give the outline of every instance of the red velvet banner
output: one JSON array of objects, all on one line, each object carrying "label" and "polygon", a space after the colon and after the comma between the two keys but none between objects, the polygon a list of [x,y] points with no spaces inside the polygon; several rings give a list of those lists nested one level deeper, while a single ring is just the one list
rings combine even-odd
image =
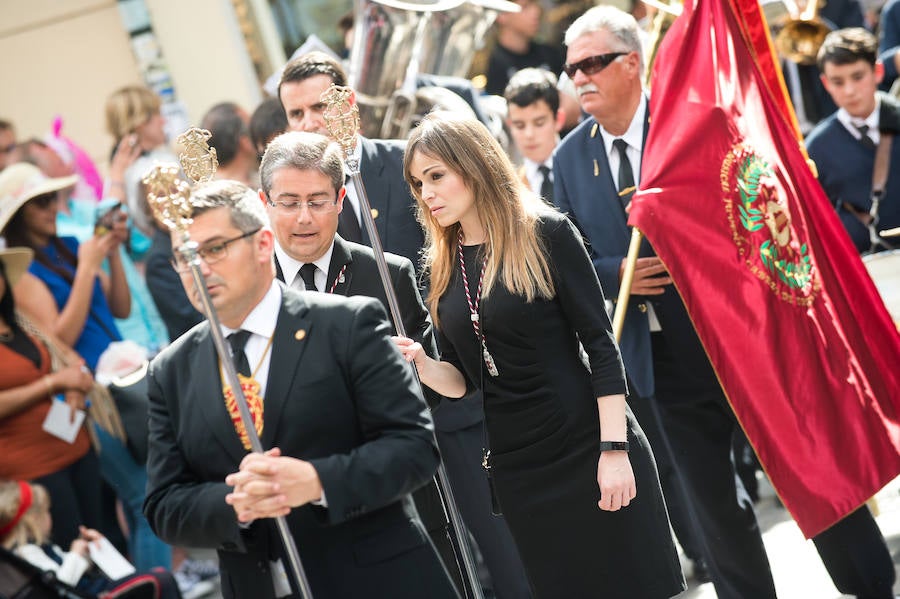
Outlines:
[{"label": "red velvet banner", "polygon": [[645,233],[669,269],[730,402],[784,504],[808,537],[819,533],[862,504],[900,472],[900,336],[826,196],[806,164],[785,104],[783,91],[757,0],[686,0],[684,13],[670,28],[659,51],[652,82],[650,131],[643,156],[641,188],[633,200],[630,222]]}]

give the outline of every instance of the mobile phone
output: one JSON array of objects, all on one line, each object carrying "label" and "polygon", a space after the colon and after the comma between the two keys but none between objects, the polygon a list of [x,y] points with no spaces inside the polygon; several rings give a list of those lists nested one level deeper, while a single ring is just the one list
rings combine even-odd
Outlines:
[{"label": "mobile phone", "polygon": [[118,202],[106,211],[100,214],[95,222],[94,233],[96,235],[103,235],[111,231],[117,219],[117,213],[121,211],[123,206],[122,202]]}]

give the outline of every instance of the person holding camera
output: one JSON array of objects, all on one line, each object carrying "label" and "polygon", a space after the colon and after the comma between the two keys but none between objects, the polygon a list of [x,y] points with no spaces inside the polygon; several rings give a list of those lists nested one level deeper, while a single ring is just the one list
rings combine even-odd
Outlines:
[{"label": "person holding camera", "polygon": [[[125,275],[119,246],[127,237],[127,220],[121,211],[114,211],[89,239],[80,244],[75,238],[57,235],[57,216],[60,192],[74,185],[76,177],[48,178],[34,164],[15,163],[0,173],[0,231],[8,245],[27,247],[35,252],[27,287],[16,287],[17,299],[26,297],[37,322],[79,354],[91,370],[95,370],[100,356],[110,343],[123,340],[114,319],[128,316],[131,304],[131,294]],[[132,561],[142,569],[170,565],[171,550],[153,534],[141,512],[146,483],[146,470],[135,462],[120,435],[95,424],[93,430],[99,442],[101,474],[122,501],[130,534],[129,550]],[[106,262],[108,274],[103,267]]]}]

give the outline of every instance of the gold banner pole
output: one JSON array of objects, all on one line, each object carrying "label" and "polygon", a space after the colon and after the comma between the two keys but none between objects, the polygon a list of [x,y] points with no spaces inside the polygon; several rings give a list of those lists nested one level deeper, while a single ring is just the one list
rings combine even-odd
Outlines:
[{"label": "gold banner pole", "polygon": [[612,326],[617,344],[620,341],[629,300],[630,300],[631,290],[636,264],[643,235],[637,227],[633,227],[628,251],[620,285],[619,293],[616,302]]}]

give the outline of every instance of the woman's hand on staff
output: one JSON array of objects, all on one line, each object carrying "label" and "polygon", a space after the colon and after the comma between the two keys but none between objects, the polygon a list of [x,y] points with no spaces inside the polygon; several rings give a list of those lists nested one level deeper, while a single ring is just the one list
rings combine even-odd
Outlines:
[{"label": "woman's hand on staff", "polygon": [[417,369],[421,371],[427,364],[428,357],[421,343],[417,342],[410,338],[398,336],[392,336],[391,339],[399,350],[407,362],[414,362]]},{"label": "woman's hand on staff", "polygon": [[605,451],[600,454],[597,473],[597,479],[601,494],[601,498],[598,505],[601,510],[608,511],[616,511],[629,505],[636,495],[636,487],[634,475],[627,451]]},{"label": "woman's hand on staff", "polygon": [[434,359],[428,356],[421,344],[410,338],[398,336],[391,336],[392,340],[407,362],[413,362],[419,375],[421,382],[436,392],[448,398],[462,398],[466,393],[466,381],[458,369],[452,363]]}]

